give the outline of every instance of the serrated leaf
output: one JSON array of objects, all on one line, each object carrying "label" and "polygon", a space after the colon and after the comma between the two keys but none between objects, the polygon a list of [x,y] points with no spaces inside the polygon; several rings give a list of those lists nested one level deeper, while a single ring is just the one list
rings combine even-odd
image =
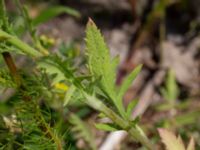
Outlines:
[{"label": "serrated leaf", "polygon": [[77,115],[73,114],[71,115],[69,120],[72,125],[73,123],[73,126],[71,130],[72,130],[77,138],[83,138],[89,145],[93,150],[96,150],[97,149],[95,143],[94,139],[95,139],[91,131],[86,124],[86,123],[81,120]]},{"label": "serrated leaf", "polygon": [[137,105],[138,101],[139,100],[132,100],[128,105],[126,112],[128,118],[130,118],[132,112],[136,105]]},{"label": "serrated leaf", "polygon": [[88,57],[88,63],[90,71],[95,78],[98,79],[101,77],[100,84],[101,88],[112,101],[115,105],[122,116],[125,116],[125,112],[122,103],[118,104],[115,84],[116,78],[116,66],[117,58],[113,59],[111,59],[109,52],[109,50],[104,41],[104,39],[101,35],[100,31],[97,28],[93,21],[90,19],[88,22],[86,32],[86,50]]},{"label": "serrated leaf", "polygon": [[168,129],[159,128],[158,130],[163,143],[165,144],[167,150],[185,150],[185,148],[181,138],[177,138],[173,132],[166,130]]},{"label": "serrated leaf", "polygon": [[69,102],[75,91],[76,90],[75,86],[71,85],[69,89],[67,91],[64,98],[64,102],[63,106],[66,106]]},{"label": "serrated leaf", "polygon": [[69,14],[76,17],[80,17],[80,13],[74,9],[71,8],[66,6],[53,6],[55,7],[51,7],[46,9],[39,13],[41,14],[39,15],[35,18],[33,20],[33,24],[36,26],[49,20],[59,15],[64,13]]},{"label": "serrated leaf", "polygon": [[110,123],[111,124],[97,123],[99,124],[95,124],[95,127],[100,130],[109,131],[117,131],[121,129],[119,127],[118,129],[115,125]]},{"label": "serrated leaf", "polygon": [[193,138],[191,138],[187,148],[187,150],[195,150],[195,143]]},{"label": "serrated leaf", "polygon": [[128,89],[131,85],[134,80],[140,72],[142,67],[142,65],[140,65],[136,67],[124,80],[120,88],[118,96],[118,101],[122,100],[123,96]]},{"label": "serrated leaf", "polygon": [[116,74],[112,67],[111,60],[108,48],[105,43],[103,37],[102,37],[100,32],[97,28],[93,21],[89,20],[86,31],[86,49],[88,57],[88,62],[89,68],[92,74],[97,78],[102,77],[101,82],[101,84],[103,88],[110,97],[113,98],[115,97],[114,87],[115,87]]},{"label": "serrated leaf", "polygon": [[42,68],[46,70],[47,73],[51,75],[55,74],[56,75],[52,82],[53,85],[62,81],[65,80],[65,76],[63,72],[61,72],[59,68],[57,68],[54,64],[53,66],[52,62],[46,61],[41,61],[43,62],[38,62],[38,68]]}]

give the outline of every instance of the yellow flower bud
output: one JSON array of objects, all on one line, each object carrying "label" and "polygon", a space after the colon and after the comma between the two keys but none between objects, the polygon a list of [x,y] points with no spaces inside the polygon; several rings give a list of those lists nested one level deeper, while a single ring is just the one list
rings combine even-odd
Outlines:
[{"label": "yellow flower bud", "polygon": [[54,86],[55,88],[63,91],[67,91],[69,88],[66,84],[62,83],[56,83]]}]

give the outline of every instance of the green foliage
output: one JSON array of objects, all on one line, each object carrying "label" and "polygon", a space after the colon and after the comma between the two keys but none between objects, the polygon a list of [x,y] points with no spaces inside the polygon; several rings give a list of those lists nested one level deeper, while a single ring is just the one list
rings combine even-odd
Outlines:
[{"label": "green foliage", "polygon": [[[17,117],[21,124],[20,125],[22,129],[22,132],[21,132],[23,140],[23,148],[26,149],[30,150],[33,149],[41,149],[39,150],[48,149],[56,149],[56,143],[53,143],[58,139],[56,131],[53,131],[49,125],[45,123],[43,116],[40,111],[41,111],[39,107],[32,102],[25,104],[24,103],[20,104],[18,108],[16,108]],[[51,135],[53,135],[52,132],[54,132],[54,136]],[[27,105],[30,105],[28,108]]]},{"label": "green foliage", "polygon": [[[49,122],[50,114],[45,110],[40,108],[38,100],[38,97],[40,97],[40,95],[44,95],[42,92],[42,86],[39,82],[39,81],[34,82],[34,79],[29,78],[24,85],[24,87],[28,88],[27,90],[22,92],[22,91],[17,92],[17,94],[14,99],[13,105],[14,106],[10,108],[10,111],[11,115],[7,115],[3,117],[5,123],[4,128],[6,129],[4,132],[0,133],[0,137],[6,134],[7,134],[7,139],[5,140],[1,140],[0,142],[6,150],[7,149],[41,149],[39,150],[48,149],[55,149],[60,145],[61,147],[61,139],[58,135],[58,133],[46,122]],[[13,136],[9,137],[10,133]],[[14,118],[9,116],[15,116]]]},{"label": "green foliage", "polygon": [[92,74],[97,79],[99,79],[101,76],[101,82],[100,80],[101,87],[104,91],[112,100],[113,101],[115,101],[116,95],[115,83],[116,77],[116,61],[112,61],[110,57],[109,51],[99,31],[94,23],[90,20],[87,25],[86,34],[86,50],[88,57],[88,62],[89,68]]},{"label": "green foliage", "polygon": [[[4,127],[7,131],[7,138],[5,141],[1,140],[0,142],[5,149],[18,149],[37,149],[41,150],[46,149],[59,149],[63,146],[61,143],[62,139],[54,128],[49,123],[51,118],[49,112],[45,109],[40,107],[39,100],[41,96],[45,96],[47,91],[45,87],[45,83],[43,79],[41,79],[39,75],[31,76],[22,72],[21,75],[23,78],[23,89],[18,89],[18,90],[14,99],[13,105],[10,109],[11,116],[17,116],[14,118],[10,118],[9,115],[5,116],[4,117],[5,126]],[[2,132],[0,136],[5,135],[5,132]],[[12,138],[8,138],[11,133]]]},{"label": "green foliage", "polygon": [[16,88],[17,87],[15,83],[12,78],[12,77],[8,71],[9,70],[3,69],[1,69],[0,72],[0,86],[8,88],[9,87]]},{"label": "green foliage", "polygon": [[38,62],[38,68],[40,68],[45,69],[46,73],[48,73],[50,75],[54,75],[54,77],[52,81],[52,83],[53,85],[62,81],[65,80],[65,77],[62,71],[60,71],[60,69],[56,67],[55,61],[54,63],[53,61],[46,59],[48,60],[45,60]]},{"label": "green foliage", "polygon": [[[65,112],[63,105],[66,106],[71,101],[79,100],[81,101],[103,114],[112,121],[112,123],[103,125],[97,125],[97,127],[111,130],[111,127],[117,130],[126,130],[136,140],[140,142],[149,149],[153,149],[153,146],[142,130],[138,125],[138,120],[131,120],[130,113],[136,104],[130,103],[126,111],[123,105],[123,96],[141,69],[141,66],[137,67],[131,74],[127,76],[120,88],[116,86],[116,71],[119,60],[118,57],[112,58],[101,34],[92,20],[89,20],[86,30],[86,43],[87,63],[89,71],[82,74],[78,67],[74,68],[73,64],[64,56],[62,56],[58,51],[58,55],[49,53],[38,39],[35,28],[32,21],[29,16],[27,8],[19,6],[25,21],[27,22],[26,26],[33,40],[33,47],[20,40],[20,38],[9,32],[5,28],[1,28],[0,32],[1,42],[7,45],[9,53],[12,46],[18,49],[23,53],[28,56],[34,57],[35,62],[29,72],[25,73],[19,73],[21,85],[16,88],[20,98],[15,100],[22,103],[16,112],[17,120],[20,125],[21,142],[18,142],[22,148],[31,149],[56,149],[61,150],[63,146],[62,143],[67,142],[56,132],[54,125],[56,121],[52,123],[48,113],[41,108],[42,105],[48,105],[60,112]],[[89,144],[92,149],[97,149],[93,142],[94,138],[89,129],[77,116],[72,115],[69,120],[74,126],[72,129],[78,137],[84,138]],[[44,13],[37,23],[51,18],[61,12],[66,11],[60,8],[53,9],[53,8],[46,12],[49,16]],[[60,106],[59,100],[62,98],[64,100]],[[62,92],[55,88],[63,88]],[[54,105],[56,100],[57,102],[57,106]],[[35,50],[36,47],[39,50]],[[12,140],[8,140],[9,143]]]},{"label": "green foliage", "polygon": [[136,105],[137,105],[138,101],[139,100],[132,100],[128,105],[126,112],[128,118],[131,118],[131,114]]},{"label": "green foliage", "polygon": [[76,17],[80,17],[80,13],[77,11],[69,7],[65,6],[55,6],[48,8],[41,12],[40,11],[40,15],[39,15],[35,18],[33,20],[33,25],[36,26],[49,20],[59,15],[64,13],[69,14]]},{"label": "green foliage", "polygon": [[179,93],[178,85],[177,85],[174,73],[171,69],[170,71],[169,69],[167,77],[165,84],[165,88],[161,89],[162,94],[167,101],[171,104],[175,104],[178,97]]},{"label": "green foliage", "polygon": [[0,3],[0,26],[4,31],[11,32],[12,29],[11,29],[8,19],[6,12],[5,4],[4,0],[1,0]]},{"label": "green foliage", "polygon": [[[1,0],[0,3],[0,8],[1,12],[0,19],[0,39],[1,43],[0,46],[1,52],[10,50],[10,51],[17,48],[16,52],[19,53],[19,50],[22,53],[24,53],[33,57],[39,57],[42,55],[39,52],[27,44],[23,42],[18,38],[16,36],[12,35],[14,31],[10,22],[8,22],[8,18],[6,14],[5,3],[4,5],[4,0]],[[28,19],[27,22],[30,22]],[[14,45],[14,49],[13,47]],[[4,50],[5,49],[7,50]]]},{"label": "green foliage", "polygon": [[22,16],[23,21],[23,25],[22,23],[21,28],[24,28],[22,32],[25,32],[27,30],[32,34],[30,35],[34,36],[36,31],[36,29],[33,25],[32,20],[29,15],[27,6],[22,5],[19,1],[20,0],[15,0],[15,2],[17,6],[17,7],[19,10],[20,16]]},{"label": "green foliage", "polygon": [[0,38],[2,42],[2,40],[6,42],[7,42],[7,43],[12,45],[19,49],[21,52],[33,57],[40,57],[41,55],[42,54],[27,44],[23,42],[18,38],[7,33],[1,30],[0,31]]},{"label": "green foliage", "polygon": [[64,98],[64,102],[63,106],[66,106],[69,102],[71,98],[75,92],[76,91],[76,87],[72,85],[66,93]]},{"label": "green foliage", "polygon": [[95,139],[93,134],[87,124],[84,123],[77,115],[73,114],[72,113],[69,120],[70,122],[73,126],[71,129],[71,130],[74,134],[77,139],[79,138],[83,138],[89,145],[92,150],[96,150],[97,149],[95,143],[94,139]]},{"label": "green foliage", "polygon": [[121,86],[119,91],[118,98],[119,100],[123,98],[123,96],[128,89],[131,85],[134,80],[140,72],[142,67],[142,65],[140,65],[136,67],[124,80]]},{"label": "green foliage", "polygon": [[[199,119],[199,115],[200,111],[198,110],[192,110],[194,111],[184,113],[180,115],[175,116],[174,119],[176,121],[175,125],[177,126],[175,127],[181,127],[183,126],[195,124],[198,119]],[[171,126],[171,122],[166,120],[165,119],[166,124],[165,122],[166,126]]]},{"label": "green foliage", "polygon": [[[66,99],[64,103],[68,103],[70,99],[75,101],[74,92],[79,93],[80,97],[79,99],[93,108],[104,114],[113,121],[113,125],[120,130],[128,130],[128,132],[131,127],[132,136],[143,143],[150,149],[151,145],[146,137],[143,133],[140,128],[135,128],[137,122],[133,121],[134,122],[130,121],[126,114],[124,106],[122,104],[122,99],[120,99],[120,103],[118,102],[115,82],[116,78],[116,74],[115,70],[117,65],[117,58],[111,60],[108,49],[105,44],[102,37],[95,24],[90,20],[87,25],[86,34],[86,43],[88,63],[89,68],[91,75],[88,76],[87,74],[79,76],[78,70],[72,68],[68,62],[64,59],[58,56],[50,56],[45,59],[43,58],[39,64],[40,67],[45,68],[48,73],[53,74],[60,75],[63,77],[58,79],[57,82],[64,81],[73,89],[69,89],[65,96]],[[122,88],[124,92],[127,87],[135,77],[139,71],[141,66],[135,70],[125,81],[124,87]],[[116,108],[111,109],[110,106],[112,107],[112,102]],[[107,105],[102,102],[105,100],[108,102]],[[130,106],[128,112],[130,115]],[[42,66],[40,65],[42,61]]]},{"label": "green foliage", "polygon": [[[71,131],[76,139],[84,139],[88,144],[91,149],[97,149],[95,143],[94,136],[91,130],[86,123],[81,120],[78,115],[70,113],[71,109],[70,104],[78,101],[93,108],[104,117],[108,118],[110,123],[95,123],[96,128],[105,131],[110,131],[125,130],[137,141],[150,150],[156,149],[147,137],[142,129],[139,125],[139,118],[132,120],[131,114],[138,101],[134,100],[129,103],[127,107],[124,107],[123,100],[124,95],[141,70],[142,64],[135,68],[124,80],[121,86],[116,86],[116,72],[119,61],[119,56],[112,58],[103,37],[93,21],[89,19],[86,29],[86,47],[87,63],[84,67],[84,71],[78,67],[74,63],[78,54],[77,50],[73,44],[69,46],[63,44],[55,54],[47,50],[51,45],[47,38],[38,35],[36,30],[38,25],[64,13],[70,14],[76,17],[81,16],[78,12],[68,7],[60,6],[53,6],[43,11],[35,18],[31,18],[27,7],[22,5],[18,0],[15,0],[20,14],[21,23],[22,27],[15,25],[15,22],[10,22],[6,12],[4,1],[0,0],[0,53],[13,53],[22,54],[31,58],[33,62],[27,64],[28,71],[22,70],[17,68],[14,75],[8,64],[7,65],[10,70],[1,69],[0,74],[0,85],[3,90],[7,88],[13,88],[15,92],[13,96],[0,104],[1,111],[0,124],[0,149],[30,149],[46,150],[57,149],[59,150],[68,148],[68,142],[74,144],[73,138],[69,137],[65,134],[70,122],[72,126]],[[175,103],[179,95],[179,91],[173,71],[169,70],[165,86],[161,91],[168,104],[164,106],[166,110],[170,110],[173,114],[175,109],[185,110],[189,105],[182,106]],[[173,115],[169,120],[165,120],[163,124],[168,127],[172,124],[177,127],[194,123],[198,118],[200,109],[196,108],[192,112],[188,112],[184,114]],[[163,129],[159,129],[160,136],[168,149],[184,150],[186,149],[180,137],[177,138],[174,134]],[[158,17],[164,17],[164,10],[168,3],[162,0],[154,6],[155,10],[148,16],[149,21],[156,16],[156,10],[158,13]],[[19,36],[27,31],[32,38],[30,44],[25,43]],[[194,150],[194,142],[192,138],[188,145],[187,150]],[[90,111],[87,107],[80,110],[79,114],[84,115]],[[15,74],[20,75],[20,82],[19,87],[15,79]],[[151,23],[146,25],[146,28],[150,27]],[[80,63],[85,63],[85,59]],[[79,111],[79,108],[74,109]]]},{"label": "green foliage", "polygon": [[100,33],[93,21],[89,20],[86,31],[86,50],[88,57],[88,63],[89,69],[92,74],[94,78],[94,80],[99,80],[100,78],[100,87],[104,93],[104,94],[108,96],[108,100],[112,100],[110,101],[115,105],[121,116],[125,118],[126,116],[123,104],[123,96],[130,86],[133,81],[136,77],[140,71],[142,66],[138,66],[131,74],[127,76],[122,85],[118,93],[117,88],[115,84],[116,80],[116,69],[119,61],[117,56],[113,60],[110,56],[108,48],[105,43],[103,38]]},{"label": "green foliage", "polygon": [[116,126],[116,124],[110,123],[105,124],[103,123],[97,123],[99,124],[95,124],[95,127],[98,129],[106,131],[115,131],[120,130],[120,127]]},{"label": "green foliage", "polygon": [[[99,99],[97,95],[103,92],[103,99],[105,99],[115,104],[119,111],[119,112],[124,109],[123,105],[122,104],[122,99],[121,101],[121,105],[116,101],[114,100],[117,100],[117,94],[115,90],[110,90],[109,88],[111,87],[116,88],[115,83],[115,78],[111,78],[111,77],[116,76],[115,70],[111,70],[112,67],[116,69],[116,59],[113,63],[110,69],[108,69],[106,65],[110,65],[111,64],[105,61],[109,61],[108,49],[103,52],[97,56],[98,53],[100,49],[105,48],[106,47],[105,43],[101,43],[103,42],[103,38],[101,37],[100,32],[99,32],[94,24],[94,23],[89,22],[87,26],[86,39],[88,40],[87,43],[87,50],[89,67],[91,74],[92,72],[93,81],[89,78],[84,78],[80,80],[80,79],[76,74],[75,76],[76,71],[72,69],[71,70],[69,66],[65,65],[65,61],[61,61],[63,60],[58,57],[54,57],[56,58],[49,60],[51,63],[51,65],[56,67],[64,74],[65,78],[66,81],[70,83],[70,86],[74,86],[76,89],[82,96],[83,101],[95,109],[103,113],[108,117],[114,122],[115,126],[118,126],[118,129],[129,130],[129,128],[132,128],[132,132],[136,133],[136,137],[133,133],[134,138],[135,138],[146,144],[151,148],[150,144],[146,138],[139,129],[139,128],[134,129],[134,128],[133,124],[128,121],[130,120],[124,120],[123,117],[126,118],[125,113],[126,112],[121,112],[122,118],[115,113],[115,109],[113,110],[109,108]],[[98,40],[97,44],[92,40],[92,36],[97,42]],[[97,48],[90,51],[89,51],[88,47],[92,49],[93,48]],[[98,58],[94,60],[93,57],[97,57],[100,56],[100,58],[98,59]],[[98,90],[98,86],[101,91],[99,93]],[[103,74],[98,71],[104,71]],[[112,99],[114,95],[116,99]],[[100,61],[95,62],[95,60],[98,60]],[[111,79],[111,84],[109,84],[109,83]],[[94,61],[92,64],[91,61]],[[97,80],[100,79],[100,81]],[[88,85],[89,82],[89,87]],[[123,109],[118,109],[121,108]]]}]

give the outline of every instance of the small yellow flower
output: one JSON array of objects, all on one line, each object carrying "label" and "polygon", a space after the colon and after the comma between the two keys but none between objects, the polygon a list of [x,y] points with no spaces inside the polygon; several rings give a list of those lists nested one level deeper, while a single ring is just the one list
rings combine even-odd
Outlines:
[{"label": "small yellow flower", "polygon": [[62,83],[56,83],[54,86],[55,88],[63,91],[67,91],[69,88],[66,84]]},{"label": "small yellow flower", "polygon": [[40,36],[40,41],[46,46],[52,46],[56,43],[55,39],[47,36],[43,34],[43,35]]},{"label": "small yellow flower", "polygon": [[48,41],[49,44],[54,45],[55,43],[55,39],[53,38],[49,38]]},{"label": "small yellow flower", "polygon": [[40,38],[40,40],[45,41],[49,40],[48,39],[46,35],[41,35]]}]

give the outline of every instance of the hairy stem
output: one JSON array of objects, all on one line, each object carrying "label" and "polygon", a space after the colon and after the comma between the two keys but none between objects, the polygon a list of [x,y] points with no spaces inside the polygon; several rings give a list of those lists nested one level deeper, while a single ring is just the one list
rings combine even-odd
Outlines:
[{"label": "hairy stem", "polygon": [[0,41],[5,41],[20,49],[23,53],[25,53],[30,56],[35,57],[39,57],[43,55],[38,51],[31,47],[27,44],[25,43],[15,36],[9,34],[5,32],[0,29]]},{"label": "hairy stem", "polygon": [[132,137],[141,143],[147,148],[150,150],[154,150],[154,146],[153,145],[150,141],[142,131],[137,125],[133,126],[132,126],[128,120],[125,120],[122,118],[111,109],[109,108],[97,98],[94,96],[89,95],[85,92],[82,92],[86,99],[86,103],[93,108],[103,113],[107,116],[115,123],[130,134]]},{"label": "hairy stem", "polygon": [[154,150],[155,149],[153,145],[150,141],[146,136],[146,135],[143,134],[145,133],[142,133],[140,128],[136,125],[136,128],[132,127],[131,129],[127,131],[132,137],[140,142],[150,150]]}]

